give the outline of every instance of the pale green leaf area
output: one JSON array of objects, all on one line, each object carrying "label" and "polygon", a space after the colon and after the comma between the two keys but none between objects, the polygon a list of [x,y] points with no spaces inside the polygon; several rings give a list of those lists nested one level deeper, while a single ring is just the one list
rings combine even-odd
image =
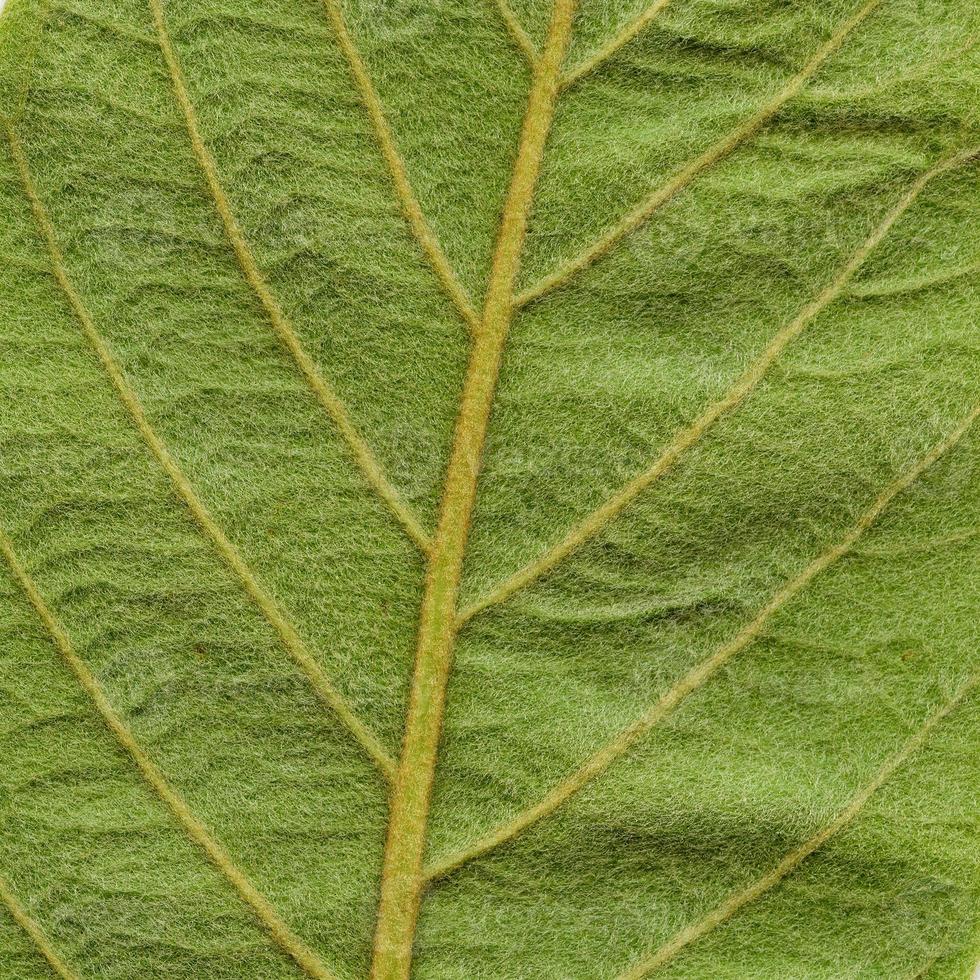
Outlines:
[{"label": "pale green leaf area", "polygon": [[447,980],[966,980],[980,951],[980,5],[957,0],[10,0],[0,29],[0,977]]}]

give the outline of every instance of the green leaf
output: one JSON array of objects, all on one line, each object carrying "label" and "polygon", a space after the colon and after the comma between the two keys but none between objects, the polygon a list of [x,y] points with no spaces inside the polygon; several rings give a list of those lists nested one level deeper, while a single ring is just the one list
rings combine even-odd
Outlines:
[{"label": "green leaf", "polygon": [[0,22],[0,250],[4,292],[0,313],[0,977],[578,978],[966,978],[980,953],[978,813],[980,636],[980,117],[980,8],[966,0],[275,0],[11,0]]}]

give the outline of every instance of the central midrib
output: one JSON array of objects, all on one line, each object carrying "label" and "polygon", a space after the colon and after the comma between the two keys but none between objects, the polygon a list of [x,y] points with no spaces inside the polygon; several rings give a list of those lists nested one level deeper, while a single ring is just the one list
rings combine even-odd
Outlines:
[{"label": "central midrib", "polygon": [[570,37],[575,0],[555,0],[547,41],[533,77],[512,178],[502,216],[480,325],[475,337],[464,382],[438,522],[427,573],[420,615],[415,665],[400,761],[392,790],[371,976],[375,980],[405,980],[410,974],[415,926],[424,884],[423,865],[428,818],[458,618],[458,594],[484,446],[501,362],[514,310],[514,286],[544,148],[551,127],[562,66]]}]

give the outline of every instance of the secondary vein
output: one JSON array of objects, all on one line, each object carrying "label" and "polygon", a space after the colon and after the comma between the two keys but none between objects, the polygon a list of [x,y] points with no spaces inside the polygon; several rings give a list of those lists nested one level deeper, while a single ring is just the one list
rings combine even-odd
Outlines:
[{"label": "secondary vein", "polygon": [[0,531],[0,551],[15,578],[77,682],[89,698],[118,744],[130,757],[146,781],[189,837],[206,855],[232,886],[243,902],[250,906],[261,924],[278,946],[294,960],[309,976],[322,980],[335,980],[334,976],[307,945],[289,928],[266,898],[260,893],[205,826],[194,814],[179,792],[171,786],[161,771],[144,750],[127,724],[115,710],[95,676],[75,650],[65,629],[44,600],[35,582],[21,562],[5,532]]},{"label": "secondary vein", "polygon": [[979,146],[948,156],[919,176],[833,277],[793,320],[778,331],[759,355],[736,380],[720,399],[713,403],[693,422],[678,433],[652,464],[625,484],[566,534],[564,538],[538,558],[506,579],[483,597],[473,602],[460,612],[459,625],[463,624],[482,612],[505,601],[544,576],[598,534],[651,485],[674,469],[686,452],[698,443],[715,423],[739,407],[764,378],[783,352],[824,310],[838,299],[869,256],[932,180],[957,167],[973,161],[980,152]]},{"label": "secondary vein", "polygon": [[639,35],[662,11],[669,4],[670,0],[654,0],[638,15],[624,26],[617,34],[594,53],[562,77],[561,86],[563,90],[573,85],[613,56],[623,47]]},{"label": "secondary vein", "polygon": [[426,554],[430,546],[429,538],[418,519],[403,502],[399,493],[388,479],[367,443],[356,427],[345,404],[331,387],[314,361],[307,352],[257,264],[254,254],[239,225],[219,176],[217,166],[201,135],[196,113],[188,92],[182,69],[167,29],[161,0],[150,0],[160,48],[170,77],[175,97],[184,119],[192,149],[240,269],[276,334],[290,355],[317,401],[332,419],[366,482],[372,487],[413,542]]},{"label": "secondary vein", "polygon": [[35,187],[28,160],[14,128],[8,124],[6,132],[25,196],[31,208],[39,234],[48,251],[52,273],[123,406],[130,416],[145,444],[169,478],[178,497],[275,632],[289,655],[306,676],[321,699],[336,715],[387,779],[394,773],[394,762],[377,737],[353,711],[326,675],[286,615],[215,520],[151,423],[140,401],[70,278],[55,229]]},{"label": "secondary vein", "polygon": [[7,908],[12,918],[32,941],[41,955],[57,975],[65,980],[81,980],[78,976],[64,961],[54,947],[51,941],[33,917],[26,911],[5,881],[0,877],[0,899]]},{"label": "secondary vein", "polygon": [[426,870],[426,879],[433,880],[448,875],[463,865],[514,839],[535,823],[551,815],[583,788],[603,773],[652,729],[675,711],[685,699],[708,681],[730,659],[750,646],[762,635],[770,619],[820,574],[849,553],[858,541],[875,523],[894,498],[913,484],[933,465],[963,438],[980,413],[978,404],[961,420],[947,437],[885,487],[849,530],[840,539],[814,558],[805,568],[783,585],[731,639],[717,648],[713,654],[693,668],[642,715],[594,753],[574,772],[558,784],[539,801],[464,849],[436,862]]},{"label": "secondary vein", "polygon": [[535,70],[540,57],[536,47],[507,1],[508,0],[495,0],[501,18],[507,30],[515,44],[525,57],[531,70]]},{"label": "secondary vein", "polygon": [[445,292],[471,330],[476,329],[479,319],[467,294],[424,215],[408,176],[407,170],[365,64],[348,31],[339,0],[323,0],[325,10],[369,117],[381,152],[391,176],[403,213],[417,241]]},{"label": "secondary vein", "polygon": [[592,245],[521,293],[515,301],[520,307],[539,299],[561,286],[609,252],[620,240],[640,228],[653,214],[681,192],[696,178],[726,157],[741,144],[756,134],[782,109],[783,105],[797,94],[825,61],[840,48],[850,33],[864,21],[884,0],[868,0],[846,19],[796,75],[775,95],[728,134],[691,161],[599,237]]},{"label": "secondary vein", "polygon": [[733,894],[700,920],[682,929],[658,950],[632,968],[621,974],[618,980],[639,980],[655,972],[672,960],[686,947],[721,925],[747,905],[766,893],[799,867],[803,862],[855,819],[872,797],[884,784],[923,744],[932,732],[970,693],[980,680],[980,672],[969,677],[947,702],[934,711],[894,754],[888,758],[871,779],[858,791],[834,818],[805,841],[789,852],[776,866],[743,889]]}]

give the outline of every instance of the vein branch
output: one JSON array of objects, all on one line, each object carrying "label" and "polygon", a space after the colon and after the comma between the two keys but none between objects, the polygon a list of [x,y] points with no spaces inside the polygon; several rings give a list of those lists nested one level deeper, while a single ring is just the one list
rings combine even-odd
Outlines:
[{"label": "vein branch", "polygon": [[0,877],[0,898],[14,920],[31,940],[38,951],[56,974],[64,980],[81,980],[78,976],[62,959],[41,927],[21,904],[4,879]]},{"label": "vein branch", "polygon": [[540,55],[535,45],[507,1],[508,0],[494,0],[502,20],[514,43],[523,54],[532,71],[536,70]]},{"label": "vein branch", "polygon": [[679,432],[650,467],[635,476],[565,535],[563,539],[537,559],[515,573],[482,598],[475,601],[460,613],[460,625],[482,612],[504,601],[544,576],[600,532],[653,483],[674,469],[685,453],[698,443],[715,423],[738,407],[761,382],[789,344],[797,338],[813,320],[844,293],[853,277],[896,223],[932,180],[952,169],[974,160],[980,152],[980,146],[947,157],[919,176],[839,270],[834,277],[799,313],[793,320],[778,331],[763,350],[720,399],[713,403],[691,424]]},{"label": "vein branch", "polygon": [[408,176],[406,167],[397,147],[391,128],[366,66],[348,31],[339,0],[323,0],[325,10],[370,120],[381,152],[392,179],[401,208],[418,244],[445,292],[471,330],[477,329],[479,319],[470,299],[443,251],[438,239],[427,222]]},{"label": "vein branch", "polygon": [[665,9],[671,0],[654,0],[643,11],[627,24],[611,39],[592,55],[562,76],[561,85],[563,90],[569,88],[601,65],[634,39]]},{"label": "vein branch", "polygon": [[700,688],[732,658],[753,644],[763,633],[770,620],[821,573],[848,554],[894,499],[913,484],[932,466],[961,440],[980,413],[980,405],[976,405],[956,426],[950,434],[885,488],[844,535],[816,557],[801,571],[782,586],[730,640],[720,646],[706,659],[694,667],[642,715],[599,749],[574,772],[545,795],[540,801],[503,824],[466,848],[435,863],[425,871],[429,881],[446,876],[463,865],[514,839],[535,823],[549,816],[589,783],[603,773],[658,724],[670,715],[691,694]]},{"label": "vein branch", "polygon": [[796,75],[773,97],[729,133],[687,164],[598,238],[592,245],[521,293],[516,300],[516,305],[520,307],[537,300],[563,285],[605,255],[622,239],[637,230],[658,210],[675,197],[701,174],[721,161],[740,145],[755,135],[780,111],[787,101],[796,96],[824,62],[841,47],[848,35],[862,23],[884,0],[867,0],[861,7],[845,20]]},{"label": "vein branch", "polygon": [[932,732],[970,693],[980,680],[980,673],[976,673],[960,686],[951,699],[932,713],[923,723],[852,798],[838,814],[809,838],[785,855],[777,865],[746,887],[730,896],[700,920],[685,927],[653,954],[622,974],[618,980],[641,980],[663,967],[689,945],[721,925],[750,903],[761,897],[799,867],[803,862],[855,819],[872,797],[884,784],[923,744]]},{"label": "vein branch", "polygon": [[372,487],[413,542],[426,554],[430,546],[428,535],[386,476],[368,444],[357,429],[346,406],[329,384],[305,348],[258,266],[254,254],[239,225],[221,181],[215,161],[201,135],[196,113],[187,89],[185,78],[167,29],[161,0],[150,0],[160,48],[170,77],[176,100],[184,118],[191,146],[241,271],[277,336],[288,352],[314,396],[333,421],[366,482]]},{"label": "vein branch", "polygon": [[99,682],[76,652],[66,631],[44,600],[36,584],[21,562],[6,534],[0,530],[0,550],[13,575],[43,624],[70,671],[89,698],[118,744],[130,757],[144,778],[186,833],[230,883],[243,902],[250,906],[261,924],[278,946],[294,960],[309,976],[324,980],[335,980],[333,975],[310,948],[289,928],[266,898],[260,893],[205,826],[194,814],[178,791],[171,786],[161,771],[144,750],[122,717],[116,713]]},{"label": "vein branch", "polygon": [[326,675],[279,605],[267,591],[213,517],[149,420],[141,403],[71,280],[54,227],[35,187],[26,155],[13,127],[7,125],[7,135],[24,193],[30,205],[39,233],[47,248],[53,275],[123,405],[148,448],[169,478],[178,497],[275,632],[289,655],[306,676],[321,699],[338,717],[383,775],[390,778],[394,771],[394,762],[376,736],[354,712]]},{"label": "vein branch", "polygon": [[430,804],[456,632],[458,593],[485,441],[501,361],[513,315],[513,291],[544,150],[553,119],[560,71],[570,39],[575,0],[555,0],[547,40],[532,80],[517,155],[499,229],[480,327],[475,335],[463,389],[421,609],[414,669],[401,756],[392,792],[372,965],[372,980],[407,980],[410,973],[415,929],[425,880],[422,872]]}]

